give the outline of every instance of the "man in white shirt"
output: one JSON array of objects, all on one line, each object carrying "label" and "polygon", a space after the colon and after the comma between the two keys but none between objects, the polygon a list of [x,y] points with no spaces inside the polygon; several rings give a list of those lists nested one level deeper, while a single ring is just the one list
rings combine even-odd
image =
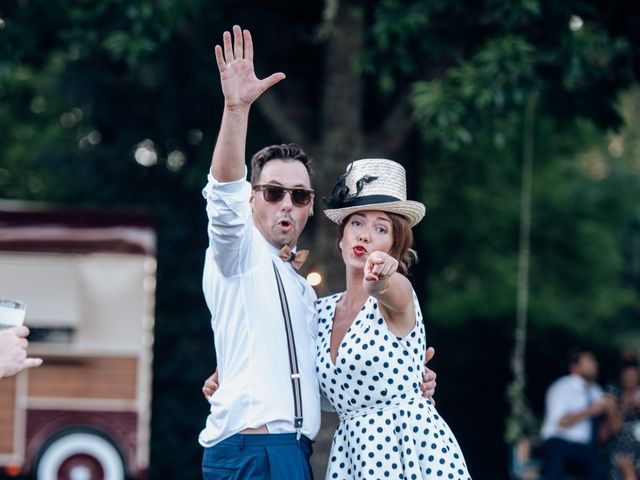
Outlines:
[{"label": "man in white shirt", "polygon": [[[251,183],[246,181],[245,146],[250,105],[266,90],[284,78],[284,74],[276,73],[262,80],[256,78],[253,67],[253,46],[250,33],[235,25],[232,34],[224,32],[222,46],[215,49],[225,103],[221,125],[206,186],[203,191],[207,204],[209,246],[206,253],[203,280],[204,295],[211,312],[219,375],[215,388],[205,393],[211,405],[210,414],[199,437],[200,444],[205,448],[202,467],[205,480],[290,479],[303,480],[312,478],[310,464],[311,442],[320,428],[320,397],[314,362],[317,327],[314,306],[316,296],[313,290],[294,269],[297,241],[313,211],[310,158],[296,144],[276,145],[261,150],[252,157]],[[426,397],[432,396],[435,386],[435,374],[427,369],[421,389]],[[284,325],[287,312],[290,316],[290,330]],[[276,274],[281,278],[282,288],[277,287]]]},{"label": "man in white shirt", "polygon": [[[203,192],[207,202],[209,247],[206,254],[203,282],[204,294],[211,313],[221,386],[210,400],[212,410],[198,440],[204,446],[203,473],[205,480],[230,479],[312,478],[309,462],[312,441],[320,427],[320,400],[313,360],[315,341],[314,309],[315,293],[289,264],[278,257],[280,247],[289,246],[295,251],[296,242],[312,212],[314,196],[310,180],[310,160],[300,148],[292,144],[269,147],[257,153],[252,160],[252,183],[246,182],[245,145],[250,106],[263,92],[285,77],[283,73],[276,73],[263,80],[256,78],[253,67],[253,48],[250,33],[234,25],[233,42],[229,32],[223,33],[223,47],[217,45],[215,51],[225,103],[219,136],[214,151],[208,183]],[[292,334],[299,372],[301,413],[294,405],[294,394],[287,334],[274,269],[280,274],[291,319]],[[294,426],[294,416],[302,417]]]},{"label": "man in white shirt", "polygon": [[611,409],[611,400],[595,382],[598,374],[598,364],[594,356],[590,351],[582,349],[572,349],[568,357],[570,374],[555,381],[547,390],[545,416],[541,432],[544,456],[544,480],[563,480],[566,468],[570,465],[587,475],[586,479],[605,479],[605,466],[598,453],[597,436],[599,418]]}]

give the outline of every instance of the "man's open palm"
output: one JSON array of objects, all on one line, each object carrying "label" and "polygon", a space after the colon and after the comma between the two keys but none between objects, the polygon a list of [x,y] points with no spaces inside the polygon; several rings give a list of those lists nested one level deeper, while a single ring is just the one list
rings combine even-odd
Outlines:
[{"label": "man's open palm", "polygon": [[248,30],[243,30],[237,24],[233,28],[233,44],[230,32],[223,32],[223,47],[216,45],[215,50],[216,61],[220,72],[221,84],[226,106],[230,108],[248,107],[266,90],[285,78],[284,74],[280,72],[273,74],[266,78],[261,80],[256,77],[253,62],[253,45],[251,35]]}]

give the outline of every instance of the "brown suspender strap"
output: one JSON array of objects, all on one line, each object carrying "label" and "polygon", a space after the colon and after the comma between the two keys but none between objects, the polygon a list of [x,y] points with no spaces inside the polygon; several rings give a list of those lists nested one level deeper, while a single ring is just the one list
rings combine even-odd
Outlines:
[{"label": "brown suspender strap", "polygon": [[300,375],[299,372],[293,331],[291,323],[290,313],[287,299],[282,280],[275,262],[273,262],[274,269],[277,283],[282,312],[284,319],[287,341],[294,403],[294,425],[299,439],[303,421]]}]

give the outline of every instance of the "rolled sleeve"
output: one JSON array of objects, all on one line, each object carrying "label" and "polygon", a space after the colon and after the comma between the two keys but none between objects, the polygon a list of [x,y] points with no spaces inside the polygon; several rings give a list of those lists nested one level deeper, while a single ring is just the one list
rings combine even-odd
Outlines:
[{"label": "rolled sleeve", "polygon": [[207,202],[206,207],[208,222],[208,232],[210,251],[221,272],[225,275],[232,275],[238,273],[241,268],[241,258],[247,255],[250,247],[252,227],[252,216],[249,201],[251,193],[251,184],[244,179],[231,182],[219,182],[209,173],[207,183],[202,193]]}]

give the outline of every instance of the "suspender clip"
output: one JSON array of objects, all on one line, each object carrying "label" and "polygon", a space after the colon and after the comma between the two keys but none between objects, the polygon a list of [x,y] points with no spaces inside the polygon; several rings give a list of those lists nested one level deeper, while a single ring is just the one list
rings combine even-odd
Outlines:
[{"label": "suspender clip", "polygon": [[294,417],[294,425],[296,432],[296,440],[300,441],[301,434],[301,430],[303,422],[303,418],[301,417],[296,417],[298,416]]}]

